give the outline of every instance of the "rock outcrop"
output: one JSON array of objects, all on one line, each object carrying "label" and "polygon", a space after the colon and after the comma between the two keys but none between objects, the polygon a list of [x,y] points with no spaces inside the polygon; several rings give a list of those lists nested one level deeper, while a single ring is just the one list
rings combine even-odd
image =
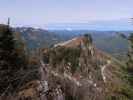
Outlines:
[{"label": "rock outcrop", "polygon": [[[81,36],[83,37],[78,37],[63,43],[56,44],[53,48],[49,49],[43,50],[43,56],[40,62],[41,67],[40,68],[41,78],[39,82],[35,82],[34,84],[39,84],[37,87],[38,94],[38,99],[35,100],[38,100],[39,98],[42,100],[107,100],[108,96],[114,96],[116,95],[114,91],[121,85],[121,79],[117,77],[117,71],[119,70],[120,64],[116,61],[112,59],[109,55],[97,49],[94,46],[90,40],[85,36]],[[26,90],[25,89],[19,93],[20,95],[25,94],[22,92]],[[31,92],[34,94],[29,94],[35,96],[35,92]],[[32,90],[27,89],[27,92]]]}]

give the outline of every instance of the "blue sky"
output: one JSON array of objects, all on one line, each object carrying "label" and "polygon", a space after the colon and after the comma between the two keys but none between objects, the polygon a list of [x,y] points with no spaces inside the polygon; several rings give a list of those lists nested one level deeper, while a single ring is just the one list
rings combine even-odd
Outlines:
[{"label": "blue sky", "polygon": [[[12,25],[17,26],[30,26],[46,28],[49,27],[54,27],[55,23],[57,25],[63,23],[61,24],[70,23],[86,23],[93,24],[93,26],[98,25],[96,24],[103,26],[104,28],[104,25],[109,25],[115,24],[117,27],[117,23],[120,28],[125,26],[132,27],[129,22],[129,18],[133,17],[133,0],[0,0],[0,23],[6,23],[4,22],[8,19],[6,18],[9,17],[11,18]],[[107,23],[109,24],[105,24],[105,23]],[[71,26],[72,25],[68,26],[71,27]]]}]

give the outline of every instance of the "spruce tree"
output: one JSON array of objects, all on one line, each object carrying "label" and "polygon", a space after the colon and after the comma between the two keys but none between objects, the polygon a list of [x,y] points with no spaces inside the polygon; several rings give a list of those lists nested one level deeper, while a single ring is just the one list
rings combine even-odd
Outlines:
[{"label": "spruce tree", "polygon": [[18,82],[18,79],[16,82],[15,77],[16,79],[17,75],[16,73],[24,66],[25,66],[24,64],[24,60],[22,60],[22,59],[16,51],[15,48],[15,42],[16,42],[14,38],[13,33],[10,27],[8,26],[10,25],[0,25],[0,94],[6,94],[13,93],[13,92],[17,86]]},{"label": "spruce tree", "polygon": [[133,34],[132,32],[128,39],[130,44],[129,52],[128,53],[128,57],[127,68],[128,74],[129,72],[128,79],[132,86],[133,84]]}]

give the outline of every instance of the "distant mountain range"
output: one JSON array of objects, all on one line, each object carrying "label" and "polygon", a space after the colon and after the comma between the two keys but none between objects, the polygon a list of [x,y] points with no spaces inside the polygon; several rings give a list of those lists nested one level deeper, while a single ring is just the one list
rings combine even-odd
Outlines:
[{"label": "distant mountain range", "polygon": [[91,35],[92,36],[94,45],[98,48],[115,56],[121,58],[125,58],[120,56],[122,55],[125,55],[127,53],[128,49],[128,41],[120,36],[119,36],[118,32],[121,33],[125,34],[127,36],[131,33],[133,32],[131,31],[97,31],[79,30],[50,30],[48,31],[43,29],[39,29],[28,27],[17,27],[19,28],[14,28],[14,31],[21,33],[23,39],[29,48],[31,49],[51,47],[55,44],[59,43],[60,42],[66,41],[75,37],[81,36],[82,35],[86,33]]},{"label": "distant mountain range", "polygon": [[33,28],[31,27],[16,27],[18,28],[14,28],[15,33],[16,32],[19,32],[21,35],[23,39],[26,43],[29,48],[32,49],[38,48],[43,47],[41,48],[45,47],[48,47],[52,45],[54,44],[52,43],[57,43],[60,39],[61,41],[61,38],[52,32],[50,32],[46,30]]}]

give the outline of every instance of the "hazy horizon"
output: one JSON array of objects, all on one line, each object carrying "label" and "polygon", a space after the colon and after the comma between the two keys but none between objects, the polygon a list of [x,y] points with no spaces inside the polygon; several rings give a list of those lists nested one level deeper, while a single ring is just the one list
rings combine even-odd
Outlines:
[{"label": "hazy horizon", "polygon": [[8,17],[12,18],[11,19],[11,25],[14,26],[25,26],[38,27],[46,29],[89,29],[94,30],[92,29],[99,30],[104,30],[106,27],[106,30],[132,30],[133,28],[133,27],[130,22],[130,18],[132,18],[133,16],[133,6],[132,8],[133,1],[131,0],[122,1],[120,0],[83,0],[58,0],[58,2],[55,0],[5,0],[1,0],[0,7],[1,5],[0,14],[0,23],[6,23]]}]

